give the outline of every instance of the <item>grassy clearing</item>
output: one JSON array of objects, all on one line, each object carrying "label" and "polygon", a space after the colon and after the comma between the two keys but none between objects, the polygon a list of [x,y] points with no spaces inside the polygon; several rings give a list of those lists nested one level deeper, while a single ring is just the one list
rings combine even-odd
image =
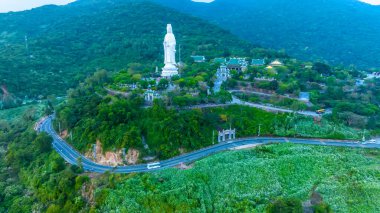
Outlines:
[{"label": "grassy clearing", "polygon": [[11,123],[15,123],[21,120],[24,114],[25,115],[27,113],[34,116],[38,116],[42,115],[42,113],[44,105],[42,104],[35,104],[31,105],[28,105],[15,108],[8,109],[4,110],[0,110],[0,120],[2,120]]},{"label": "grassy clearing", "polygon": [[128,176],[118,176],[123,180],[113,189],[97,190],[97,199],[99,204],[103,204],[101,210],[107,212],[136,212],[140,211],[157,212],[189,212],[225,212],[248,211],[263,212],[271,201],[278,198],[292,198],[304,201],[309,199],[314,188],[332,208],[334,212],[379,212],[380,199],[380,171],[378,170],[380,150],[370,150],[284,144],[276,144],[255,148],[255,149],[221,153],[195,163],[194,169],[182,171],[175,169],[171,169],[151,174],[143,174]]},{"label": "grassy clearing", "polygon": [[[287,123],[291,123],[290,128],[286,129],[286,126],[278,125],[276,129],[275,134],[281,136],[292,136],[314,138],[325,138],[357,140],[362,138],[363,131],[346,126],[342,124],[335,124],[324,119],[318,124],[315,123],[312,118],[297,116],[296,115],[294,119],[292,116],[288,116],[288,120]],[[367,136],[369,132],[367,130],[366,134]]]}]

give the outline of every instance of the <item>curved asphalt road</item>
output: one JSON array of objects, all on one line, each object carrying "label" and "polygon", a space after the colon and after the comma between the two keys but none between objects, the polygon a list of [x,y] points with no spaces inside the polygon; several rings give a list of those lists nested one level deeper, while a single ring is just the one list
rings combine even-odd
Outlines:
[{"label": "curved asphalt road", "polygon": [[222,143],[183,155],[159,162],[160,168],[148,169],[146,164],[128,166],[119,166],[115,167],[102,165],[96,163],[90,160],[78,152],[64,141],[55,131],[52,126],[53,116],[49,116],[39,124],[38,131],[46,132],[54,139],[52,144],[55,150],[70,164],[77,165],[78,159],[81,158],[84,170],[89,172],[104,173],[108,171],[112,173],[123,173],[146,172],[159,170],[176,166],[182,163],[189,163],[219,152],[245,145],[276,143],[285,143],[289,142],[297,144],[319,145],[334,146],[350,147],[373,148],[380,148],[380,144],[362,144],[351,142],[346,142],[329,140],[311,139],[303,139],[271,138],[266,137],[258,138],[254,138],[237,140],[225,143]]}]

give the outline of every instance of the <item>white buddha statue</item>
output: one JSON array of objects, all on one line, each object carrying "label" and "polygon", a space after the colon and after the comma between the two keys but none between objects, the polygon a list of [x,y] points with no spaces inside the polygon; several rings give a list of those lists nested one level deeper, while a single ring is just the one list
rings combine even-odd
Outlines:
[{"label": "white buddha statue", "polygon": [[178,75],[178,70],[175,57],[176,55],[176,40],[174,35],[173,32],[171,24],[167,24],[167,33],[165,37],[163,45],[164,45],[164,53],[165,57],[164,61],[165,65],[163,69],[162,68],[162,72],[161,76],[164,77],[171,77],[175,75]]}]

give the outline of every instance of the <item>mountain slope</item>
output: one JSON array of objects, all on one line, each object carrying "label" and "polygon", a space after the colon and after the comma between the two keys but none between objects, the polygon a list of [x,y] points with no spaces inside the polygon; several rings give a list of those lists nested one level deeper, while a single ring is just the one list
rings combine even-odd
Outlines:
[{"label": "mountain slope", "polygon": [[336,64],[343,63],[347,65],[354,64],[361,67],[379,67],[380,47],[380,7],[368,5],[355,0],[298,0],[294,1],[280,0],[218,0],[209,4],[191,2],[190,0],[153,0],[179,10],[210,21],[253,43],[272,48],[284,49],[293,56],[308,60],[324,59]]},{"label": "mountain slope", "polygon": [[[183,56],[188,57],[192,54],[200,54],[210,56],[238,54],[249,51],[252,46],[240,40],[226,31],[198,19],[187,16],[155,4],[141,1],[100,1],[82,0],[63,7],[49,6],[18,13],[0,14],[0,24],[3,31],[0,35],[0,85],[6,85],[11,93],[21,96],[27,95],[33,97],[40,95],[56,94],[60,95],[65,93],[66,89],[75,85],[97,69],[107,69],[111,71],[123,69],[131,62],[155,64],[161,66],[163,55],[162,41],[166,31],[166,23],[172,23],[178,42],[182,47]],[[27,50],[25,46],[24,37],[26,33],[29,37]],[[22,24],[24,20],[28,20],[28,24]]]}]

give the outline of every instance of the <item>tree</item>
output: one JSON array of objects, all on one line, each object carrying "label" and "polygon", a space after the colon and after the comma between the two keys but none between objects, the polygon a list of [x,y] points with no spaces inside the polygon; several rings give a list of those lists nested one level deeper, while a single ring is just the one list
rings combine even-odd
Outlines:
[{"label": "tree", "polygon": [[135,126],[131,126],[128,131],[126,131],[123,137],[122,147],[132,147],[134,148],[141,147],[142,143],[141,135],[140,130]]},{"label": "tree", "polygon": [[180,76],[179,75],[175,75],[171,77],[171,79],[173,82],[179,80],[180,78]]},{"label": "tree", "polygon": [[331,73],[331,69],[329,65],[319,62],[316,62],[315,64],[314,62],[313,69],[314,70],[321,74],[326,75],[330,75]]},{"label": "tree", "polygon": [[307,109],[307,105],[305,103],[298,101],[293,101],[290,107],[292,110],[296,110],[297,111],[301,110],[305,110]]},{"label": "tree", "polygon": [[54,159],[51,163],[51,167],[53,172],[58,172],[63,170],[64,168],[65,170],[65,163],[62,157],[60,156],[58,156],[58,157]]},{"label": "tree", "polygon": [[38,153],[46,153],[51,151],[52,150],[52,146],[51,144],[53,140],[48,134],[43,132],[42,134],[41,132],[33,142],[34,146],[36,149]]},{"label": "tree", "polygon": [[218,97],[220,103],[227,103],[232,101],[232,97],[231,93],[227,92],[229,91],[221,90],[220,92],[215,95]]},{"label": "tree", "polygon": [[300,200],[292,199],[285,199],[282,198],[278,199],[269,205],[268,206],[266,210],[267,213],[301,213],[303,212],[302,205]]},{"label": "tree", "polygon": [[78,173],[78,174],[83,172],[84,170],[83,166],[83,162],[82,157],[78,157],[77,159],[77,163],[75,167],[75,165],[72,165],[72,170],[74,173]]},{"label": "tree", "polygon": [[176,84],[178,84],[180,88],[184,88],[186,84],[185,79],[181,78],[182,79],[178,79],[176,82]]},{"label": "tree", "polygon": [[279,84],[277,80],[272,81],[270,83],[270,87],[268,87],[272,90],[277,90],[279,86]]},{"label": "tree", "polygon": [[159,90],[163,90],[167,89],[169,85],[169,81],[167,79],[163,78],[159,81],[159,82],[157,86],[157,87]]},{"label": "tree", "polygon": [[345,112],[338,113],[338,117],[343,121],[349,126],[364,128],[367,123],[367,118],[363,116],[358,115],[352,112],[344,111]]},{"label": "tree", "polygon": [[53,204],[51,205],[50,205],[46,212],[49,213],[60,213],[61,211],[61,210],[60,206]]},{"label": "tree", "polygon": [[327,204],[323,202],[320,203],[314,206],[313,207],[315,213],[331,213],[333,212],[330,206]]}]

